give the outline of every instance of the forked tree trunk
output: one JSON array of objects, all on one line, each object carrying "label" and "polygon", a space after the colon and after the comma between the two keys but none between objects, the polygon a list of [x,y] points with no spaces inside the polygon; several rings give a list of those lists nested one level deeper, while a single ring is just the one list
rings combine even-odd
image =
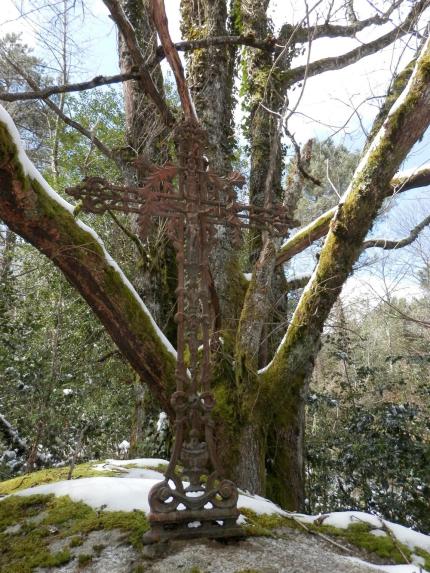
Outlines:
[{"label": "forked tree trunk", "polygon": [[[316,270],[297,307],[281,347],[268,367],[259,374],[257,353],[266,311],[267,291],[273,279],[269,274],[277,259],[269,250],[260,252],[251,283],[246,283],[241,275],[238,258],[225,234],[218,243],[214,267],[221,270],[213,277],[218,290],[223,343],[215,366],[216,421],[220,431],[218,437],[227,471],[238,479],[240,485],[254,491],[266,491],[274,500],[291,509],[299,509],[303,499],[303,412],[308,378],[320,345],[320,336],[326,319],[361,252],[363,240],[377,215],[393,176],[412,146],[423,134],[430,122],[430,51],[427,43],[406,93],[396,105],[360,163],[347,193],[331,219],[330,228]],[[0,216],[9,226],[53,260],[87,300],[125,356],[138,372],[172,419],[173,413],[169,402],[174,376],[174,357],[170,347],[153,323],[128,283],[113,265],[98,241],[42,183],[31,170],[28,175],[14,144],[14,136],[6,119],[0,126]],[[225,2],[204,0],[194,2],[182,0],[191,10],[191,26],[199,16],[194,10],[200,7],[206,21],[197,27],[200,34],[220,33],[215,23],[225,22]],[[213,134],[225,136],[226,116],[200,114],[208,130],[215,163],[219,140]],[[226,55],[215,51],[211,71],[214,79],[223,77],[216,65],[216,56]],[[199,104],[201,112],[208,97],[219,95],[209,89]],[[197,77],[194,88],[204,94],[203,78]],[[256,4],[251,0],[242,4],[246,7]]]},{"label": "forked tree trunk", "polygon": [[399,166],[414,144],[423,134],[430,122],[430,50],[428,41],[417,63],[413,77],[393,107],[381,128],[358,166],[348,190],[334,216],[314,273],[298,304],[284,341],[273,361],[261,377],[262,384],[261,393],[268,396],[274,428],[284,420],[289,420],[286,437],[290,442],[289,457],[293,463],[285,469],[285,458],[281,458],[275,463],[274,474],[279,476],[285,471],[286,484],[293,484],[302,465],[302,452],[300,431],[306,384],[319,348],[321,333],[325,322],[339,295],[341,290],[362,250],[362,243],[380,209],[390,183]]}]

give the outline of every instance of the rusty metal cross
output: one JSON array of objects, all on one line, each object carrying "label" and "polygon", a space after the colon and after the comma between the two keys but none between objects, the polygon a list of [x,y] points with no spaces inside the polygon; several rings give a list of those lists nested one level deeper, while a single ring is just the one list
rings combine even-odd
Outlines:
[{"label": "rusty metal cross", "polygon": [[[244,178],[235,172],[223,178],[211,170],[204,154],[208,136],[199,122],[185,78],[184,70],[176,49],[171,39],[163,0],[151,0],[152,17],[167,59],[174,75],[185,119],[175,127],[177,164],[166,164],[161,167],[152,167],[142,184],[134,187],[115,185],[101,178],[85,179],[82,184],[68,190],[72,196],[82,201],[82,209],[95,213],[113,210],[137,214],[141,229],[148,230],[154,216],[165,218],[170,237],[176,249],[177,265],[177,343],[176,390],[170,399],[176,416],[174,443],[170,461],[163,480],[150,489],[149,497],[151,530],[145,535],[145,542],[150,543],[181,537],[243,537],[243,530],[237,525],[238,511],[237,507],[238,493],[236,485],[225,477],[218,461],[214,436],[214,422],[211,415],[215,402],[211,389],[212,352],[217,333],[211,332],[210,275],[209,259],[211,243],[215,241],[215,226],[230,225],[239,232],[242,227],[256,227],[274,234],[285,235],[291,223],[286,209],[278,205],[253,206],[236,201],[235,187],[244,184]],[[130,36],[130,28],[117,0],[105,0],[141,70],[145,90],[155,103],[160,103],[158,93]]]},{"label": "rusty metal cross", "polygon": [[[232,481],[225,479],[217,457],[214,436],[214,424],[210,414],[216,403],[211,390],[212,344],[216,333],[211,332],[210,283],[209,256],[216,225],[230,225],[237,229],[251,226],[284,236],[290,223],[286,210],[278,205],[271,208],[259,208],[236,201],[234,186],[241,186],[245,181],[239,173],[232,173],[226,177],[220,177],[209,169],[205,156],[206,134],[197,121],[188,118],[175,129],[179,164],[166,164],[159,168],[153,167],[142,185],[133,187],[116,185],[97,177],[85,179],[80,185],[68,189],[68,193],[81,201],[83,210],[95,213],[102,213],[111,210],[136,213],[142,230],[149,227],[154,216],[166,218],[170,237],[176,249],[177,263],[177,345],[176,392],[170,397],[176,415],[174,444],[170,462],[163,481],[153,487],[149,495],[151,531],[146,535],[147,543],[181,537],[242,537],[243,533],[236,523],[238,515],[237,503],[238,495],[237,488]],[[187,348],[189,359],[185,358]]]}]

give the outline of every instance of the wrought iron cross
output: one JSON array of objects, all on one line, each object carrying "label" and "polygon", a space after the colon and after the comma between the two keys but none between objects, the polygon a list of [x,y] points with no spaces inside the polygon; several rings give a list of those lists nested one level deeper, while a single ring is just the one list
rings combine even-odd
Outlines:
[{"label": "wrought iron cross", "polygon": [[[286,211],[283,207],[261,208],[237,202],[234,186],[241,186],[245,180],[237,172],[221,178],[209,169],[204,153],[206,144],[206,133],[194,119],[187,119],[177,127],[178,165],[168,164],[152,170],[141,186],[129,187],[112,184],[100,178],[88,178],[79,185],[68,190],[69,194],[82,201],[82,209],[96,214],[111,210],[137,213],[141,229],[149,228],[153,216],[167,218],[170,236],[176,249],[177,263],[177,346],[176,391],[170,399],[176,415],[174,446],[164,480],[152,488],[149,495],[151,531],[146,534],[146,541],[152,542],[181,537],[243,537],[243,531],[236,525],[238,490],[233,482],[224,478],[217,456],[214,438],[214,423],[210,414],[216,404],[211,389],[211,374],[212,358],[210,323],[210,277],[209,262],[210,246],[214,239],[215,225],[230,225],[238,229],[250,226],[285,235],[290,221]],[[187,345],[189,352],[189,360],[184,359]],[[178,466],[183,466],[180,475]]]},{"label": "wrought iron cross", "polygon": [[[235,484],[224,477],[217,458],[214,436],[214,423],[210,415],[216,403],[211,391],[210,296],[209,291],[210,279],[209,260],[210,246],[213,241],[215,225],[231,225],[239,231],[241,227],[255,227],[285,236],[291,222],[285,209],[279,206],[263,208],[237,202],[234,187],[243,184],[244,178],[236,172],[222,178],[209,169],[204,154],[207,136],[198,121],[179,56],[170,36],[163,0],[151,0],[153,20],[166,56],[175,78],[185,120],[176,127],[176,144],[178,163],[153,168],[140,187],[126,187],[112,184],[99,177],[84,180],[82,184],[67,191],[82,202],[82,208],[93,213],[102,213],[109,210],[137,213],[142,229],[149,228],[152,216],[167,218],[170,236],[176,249],[178,274],[177,297],[177,343],[176,390],[171,399],[175,415],[175,437],[171,458],[163,480],[151,489],[149,496],[151,530],[145,536],[145,541],[149,543],[180,537],[243,537],[243,531],[236,523],[239,513],[237,507],[238,492]],[[140,62],[147,95],[159,94],[149,75],[143,73],[146,67]],[[115,14],[123,23],[126,19],[117,3],[108,2],[115,5]],[[189,362],[185,360],[185,347],[189,348]],[[183,471],[178,474],[179,465]]]}]

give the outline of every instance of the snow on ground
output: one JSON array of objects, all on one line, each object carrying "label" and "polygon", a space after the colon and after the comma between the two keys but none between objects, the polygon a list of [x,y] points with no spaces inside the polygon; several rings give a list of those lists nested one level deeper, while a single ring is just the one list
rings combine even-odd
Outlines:
[{"label": "snow on ground", "polygon": [[354,523],[366,523],[378,530],[385,527],[389,529],[391,533],[395,537],[402,543],[411,549],[418,547],[430,553],[430,537],[407,527],[384,520],[374,515],[356,511],[346,511],[344,512],[335,512],[322,517],[313,517],[309,516],[311,520],[318,519],[324,523],[324,525],[329,525],[343,529]]},{"label": "snow on ground", "polygon": [[374,569],[377,571],[383,571],[387,573],[425,573],[425,570],[418,565],[411,564],[399,565],[375,565],[364,561],[360,559],[351,557],[352,558],[347,558],[354,563],[361,564]]},{"label": "snow on ground", "polygon": [[108,459],[103,463],[94,465],[93,468],[98,471],[115,471],[122,474],[122,477],[130,479],[131,478],[150,479],[159,481],[163,478],[163,474],[158,471],[151,469],[163,465],[167,465],[169,462],[163,459],[149,458],[137,458],[125,460]]},{"label": "snow on ground", "polygon": [[[100,471],[119,471],[120,477],[91,477],[45,484],[21,491],[16,495],[53,494],[60,496],[67,496],[76,501],[82,501],[94,508],[102,507],[109,511],[127,511],[140,510],[149,513],[148,496],[151,487],[164,478],[161,473],[152,468],[167,464],[167,460],[150,458],[137,458],[128,460],[107,459],[105,463],[95,464],[93,468]],[[267,499],[242,492],[239,496],[238,507],[251,509],[258,514],[277,514],[291,517],[304,523],[312,523],[316,520],[321,523],[343,529],[354,523],[366,523],[373,527],[376,535],[386,534],[387,530],[400,542],[409,547],[412,551],[417,548],[430,552],[430,537],[400,525],[383,520],[376,516],[357,511],[337,512],[316,516],[287,512]],[[388,566],[373,565],[374,569],[390,573],[423,573],[419,556],[413,556],[416,564]],[[245,517],[241,516],[238,522],[243,522]]]}]

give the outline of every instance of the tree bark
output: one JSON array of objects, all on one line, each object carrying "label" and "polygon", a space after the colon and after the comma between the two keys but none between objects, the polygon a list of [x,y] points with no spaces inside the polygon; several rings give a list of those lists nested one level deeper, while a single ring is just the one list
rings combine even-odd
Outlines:
[{"label": "tree bark", "polygon": [[18,153],[16,132],[11,133],[9,123],[5,123],[7,113],[2,110],[0,121],[0,218],[14,231],[36,247],[56,264],[89,304],[125,357],[149,386],[167,413],[172,414],[169,397],[174,381],[175,351],[161,333],[136,292],[107,253],[101,241],[93,231],[75,219],[69,206],[52,191],[23,156],[23,152]]},{"label": "tree bark", "polygon": [[[362,244],[382,204],[387,189],[400,164],[415,143],[423,134],[430,123],[430,51],[428,40],[414,70],[413,76],[407,87],[395,104],[358,167],[345,197],[338,207],[320,255],[319,262],[310,281],[299,302],[283,342],[270,365],[261,375],[263,385],[262,394],[268,397],[266,408],[270,404],[274,427],[282,423],[283,418],[291,417],[298,422],[303,401],[298,398],[304,389],[320,344],[320,337],[326,319],[362,250]],[[302,465],[302,451],[297,439],[297,445],[290,454],[295,462],[287,473],[287,483],[294,483],[296,469]],[[295,395],[297,400],[290,400]]]},{"label": "tree bark", "polygon": [[[220,175],[225,175],[231,171],[231,162],[236,141],[233,130],[233,75],[236,51],[234,46],[220,46],[214,45],[205,50],[199,50],[186,55],[187,63],[187,78],[199,120],[207,131],[208,137],[207,155],[210,168]],[[221,324],[225,335],[234,338],[241,305],[241,293],[243,293],[243,281],[240,273],[238,251],[234,233],[226,227],[219,226],[216,230],[215,244],[211,256],[211,270],[217,298],[216,305],[221,316],[215,317],[215,324]],[[227,0],[202,0],[198,2],[191,0],[181,0],[181,30],[185,39],[195,40],[227,35]]]}]

